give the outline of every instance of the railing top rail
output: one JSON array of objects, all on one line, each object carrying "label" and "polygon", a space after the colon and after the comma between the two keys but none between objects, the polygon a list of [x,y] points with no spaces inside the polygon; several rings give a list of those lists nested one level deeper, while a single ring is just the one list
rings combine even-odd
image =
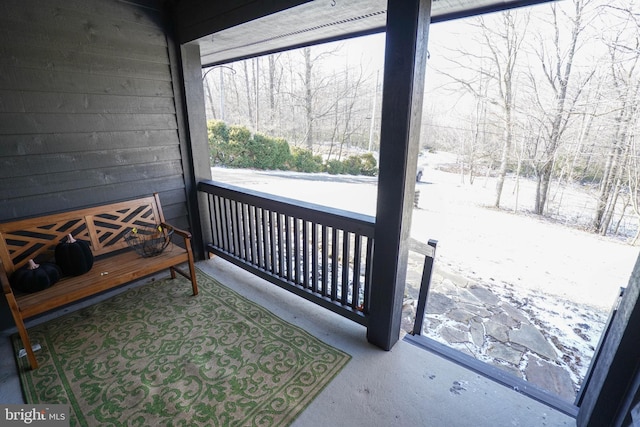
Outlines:
[{"label": "railing top rail", "polygon": [[210,180],[206,180],[198,182],[198,190],[210,194],[217,195],[250,204],[305,220],[315,222],[353,232],[369,237],[373,237],[375,221],[375,217],[349,211],[333,208],[284,197]]}]

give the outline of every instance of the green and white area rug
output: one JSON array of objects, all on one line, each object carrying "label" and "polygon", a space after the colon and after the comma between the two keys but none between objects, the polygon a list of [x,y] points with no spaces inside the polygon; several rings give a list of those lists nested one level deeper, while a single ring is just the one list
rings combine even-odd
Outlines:
[{"label": "green and white area rug", "polygon": [[[158,426],[174,425],[215,426],[288,426],[350,360],[350,356],[320,341],[303,330],[290,324],[198,271],[199,296],[191,296],[189,282],[182,278],[160,280],[128,291],[109,300],[30,329],[31,343],[39,343],[43,349],[36,353],[40,368],[36,370],[25,370],[25,358],[17,359],[26,403],[69,404],[71,412],[71,424],[88,426],[117,425]],[[15,336],[14,347],[21,347],[20,339]]]}]

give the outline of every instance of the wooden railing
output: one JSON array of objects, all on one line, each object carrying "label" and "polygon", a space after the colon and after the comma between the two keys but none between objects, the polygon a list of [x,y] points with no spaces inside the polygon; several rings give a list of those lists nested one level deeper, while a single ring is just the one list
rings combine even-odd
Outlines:
[{"label": "wooden railing", "polygon": [[205,245],[207,250],[269,281],[363,325],[368,325],[369,295],[373,249],[374,217],[368,216],[285,198],[212,181],[201,181],[198,186],[199,191],[206,194],[211,230],[210,242]]}]

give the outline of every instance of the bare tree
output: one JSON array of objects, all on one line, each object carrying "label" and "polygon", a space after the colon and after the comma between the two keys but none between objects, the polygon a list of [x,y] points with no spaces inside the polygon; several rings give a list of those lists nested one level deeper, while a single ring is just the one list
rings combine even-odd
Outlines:
[{"label": "bare tree", "polygon": [[[528,12],[507,11],[500,14],[499,22],[489,21],[482,17],[476,19],[472,26],[479,30],[480,38],[475,51],[467,47],[451,50],[457,57],[451,57],[448,61],[457,68],[464,67],[474,71],[469,77],[439,69],[439,72],[449,77],[457,86],[461,86],[476,99],[476,103],[486,100],[491,104],[500,108],[503,133],[503,139],[494,206],[499,207],[513,139],[513,116],[516,102],[515,89],[515,81],[518,63],[518,54],[526,33],[529,20]],[[494,91],[490,91],[483,85],[485,81]]]},{"label": "bare tree", "polygon": [[[499,207],[513,139],[513,114],[515,107],[515,97],[514,93],[516,65],[519,50],[525,35],[529,19],[528,14],[523,14],[522,22],[518,22],[516,12],[504,12],[503,16],[504,28],[499,31],[493,31],[485,25],[483,20],[482,26],[484,38],[489,46],[493,60],[497,65],[500,78],[498,87],[504,113],[504,140],[496,188],[496,195],[494,206]],[[500,40],[503,48],[499,49],[490,44],[492,33]]]},{"label": "bare tree", "polygon": [[[609,42],[611,80],[613,84],[613,89],[619,105],[615,115],[613,140],[607,156],[603,175],[600,185],[593,226],[593,230],[603,235],[607,233],[615,210],[618,195],[625,178],[629,176],[631,172],[625,174],[624,169],[629,160],[630,147],[634,139],[633,135],[638,113],[640,89],[640,83],[637,70],[640,59],[640,35],[638,29],[637,15],[630,10],[618,10],[626,17],[625,21],[616,27],[618,31]],[[629,167],[635,167],[635,161]],[[638,189],[630,188],[631,192]],[[629,32],[633,34],[631,38]]]},{"label": "bare tree", "polygon": [[269,80],[267,97],[269,101],[269,119],[267,125],[268,130],[273,133],[277,128],[276,118],[282,115],[278,113],[278,102],[280,94],[282,91],[283,71],[279,59],[281,54],[273,54],[268,56],[268,80]]},{"label": "bare tree", "polygon": [[249,121],[252,122],[253,117],[253,107],[254,105],[252,97],[253,89],[252,91],[250,80],[250,72],[248,66],[249,61],[242,61],[243,68],[243,72],[245,81],[245,86],[246,102],[248,114]]},{"label": "bare tree", "polygon": [[552,96],[548,103],[544,98],[542,83],[537,83],[537,72],[530,73],[531,84],[534,91],[534,99],[541,114],[541,121],[545,133],[543,149],[537,152],[541,155],[535,165],[537,181],[534,212],[540,215],[544,214],[557,152],[582,89],[595,73],[592,71],[575,89],[571,97],[569,90],[573,75],[574,59],[579,46],[580,36],[584,29],[584,20],[585,9],[590,0],[573,0],[573,12],[564,16],[570,22],[570,33],[568,42],[565,47],[561,36],[565,21],[560,19],[562,12],[558,4],[551,4],[551,19],[549,23],[553,31],[549,46],[544,38],[540,37],[534,47],[543,77],[542,81],[551,92]]},{"label": "bare tree", "polygon": [[305,117],[307,126],[306,135],[306,147],[313,151],[313,128],[314,124],[313,109],[313,92],[312,73],[313,63],[311,59],[311,50],[308,46],[303,49],[305,61],[304,75],[305,95]]},{"label": "bare tree", "polygon": [[209,105],[211,117],[213,119],[217,119],[217,117],[214,105],[214,99],[211,88],[211,83],[210,83],[208,74],[210,73],[211,69],[203,70],[203,80],[206,96],[206,100]]}]

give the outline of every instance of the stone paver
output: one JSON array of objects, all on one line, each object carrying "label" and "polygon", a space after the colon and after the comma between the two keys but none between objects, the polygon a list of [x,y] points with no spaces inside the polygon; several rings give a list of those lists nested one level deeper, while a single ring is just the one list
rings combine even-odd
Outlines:
[{"label": "stone paver", "polygon": [[531,382],[540,386],[545,389],[555,393],[568,401],[573,402],[575,398],[575,394],[572,381],[568,373],[559,366],[537,358],[533,358],[533,360],[530,359],[525,370],[526,379]]},{"label": "stone paver", "polygon": [[500,323],[495,322],[489,319],[485,324],[486,335],[491,337],[501,342],[507,342],[509,339],[508,333],[510,328]]},{"label": "stone paver", "polygon": [[469,336],[468,332],[459,329],[448,325],[446,325],[442,328],[441,333],[442,337],[449,343],[464,343],[469,341]]},{"label": "stone paver", "polygon": [[528,319],[524,313],[520,310],[514,307],[510,304],[506,302],[502,301],[500,307],[508,316],[517,321],[522,322],[528,322]]},{"label": "stone paver", "polygon": [[455,302],[450,298],[440,293],[436,292],[431,292],[429,296],[427,308],[427,313],[434,314],[444,314],[455,307]]},{"label": "stone paver", "polygon": [[485,340],[485,330],[483,324],[477,320],[472,320],[470,323],[470,331],[473,344],[477,347],[483,347]]},{"label": "stone paver", "polygon": [[472,313],[463,309],[455,308],[451,310],[450,310],[447,315],[449,318],[458,322],[464,323],[468,323],[471,319],[475,317],[476,316]]},{"label": "stone paver", "polygon": [[571,401],[575,398],[576,385],[574,385],[570,374],[560,366],[562,354],[529,319],[525,312],[506,301],[484,286],[454,274],[434,274],[427,305],[427,315],[425,325],[425,334],[447,343],[460,351],[486,361],[491,364]]},{"label": "stone paver", "polygon": [[487,350],[487,355],[496,359],[504,361],[512,364],[517,366],[520,362],[524,353],[515,349],[505,344],[499,342],[491,344]]},{"label": "stone paver", "polygon": [[500,301],[499,297],[489,290],[487,288],[476,285],[471,285],[468,289],[471,294],[472,294],[485,304],[488,305],[497,305]]},{"label": "stone paver", "polygon": [[545,357],[551,360],[555,360],[558,355],[553,346],[549,343],[538,329],[532,325],[526,324],[519,329],[509,331],[509,337],[510,341],[521,345],[540,355]]},{"label": "stone paver", "polygon": [[505,312],[501,312],[491,316],[491,320],[502,325],[506,326],[510,328],[519,328],[522,322],[515,319],[509,315]]},{"label": "stone paver", "polygon": [[483,306],[466,303],[460,303],[459,306],[463,309],[477,316],[484,317],[488,317],[492,315],[492,313]]}]

